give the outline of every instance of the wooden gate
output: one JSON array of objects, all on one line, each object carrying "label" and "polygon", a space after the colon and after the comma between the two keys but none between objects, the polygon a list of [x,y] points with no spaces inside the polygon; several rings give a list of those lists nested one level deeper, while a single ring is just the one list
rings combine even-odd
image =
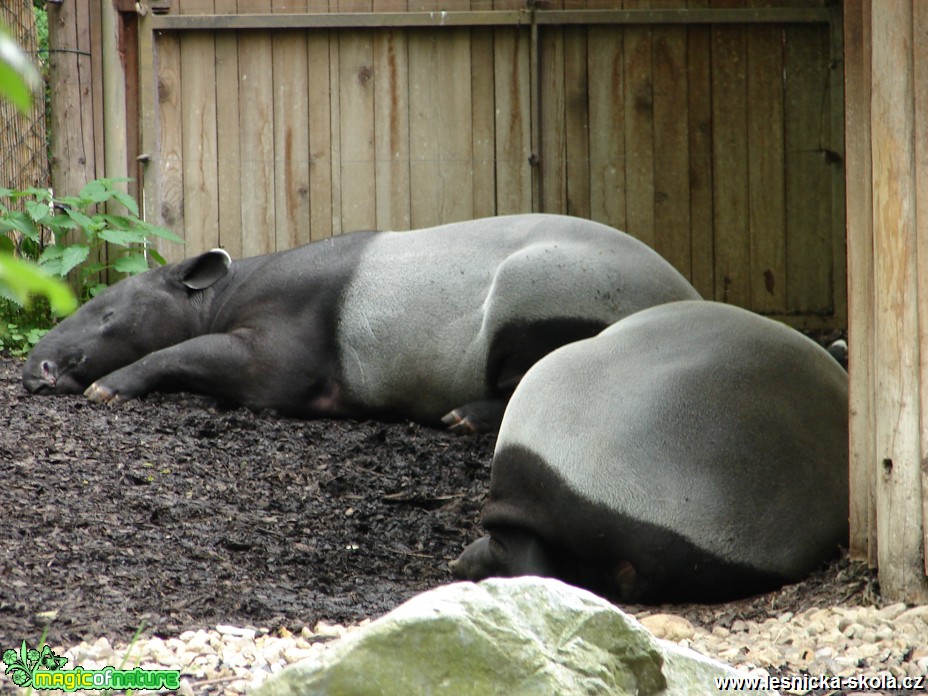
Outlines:
[{"label": "wooden gate", "polygon": [[482,216],[533,211],[567,213],[598,220],[630,232],[663,253],[708,298],[731,302],[802,327],[836,328],[846,326],[841,9],[786,2],[708,9],[703,1],[667,0],[661,10],[598,0],[547,2],[363,0],[359,3],[278,0],[174,0],[168,13],[146,12],[139,24],[143,192],[146,215],[187,238],[186,249],[164,249],[173,258],[221,244],[235,256],[267,252],[356,229],[406,229]]}]

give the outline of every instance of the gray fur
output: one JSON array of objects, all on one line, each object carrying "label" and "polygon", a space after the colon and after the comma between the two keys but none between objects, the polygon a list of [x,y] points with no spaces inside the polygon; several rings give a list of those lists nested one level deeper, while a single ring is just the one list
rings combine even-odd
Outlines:
[{"label": "gray fur", "polygon": [[605,225],[577,218],[538,214],[507,216],[446,225],[426,230],[376,235],[369,245],[344,293],[338,325],[338,345],[342,351],[340,361],[348,395],[356,401],[385,407],[389,401],[406,400],[405,408],[423,421],[463,405],[495,396],[497,385],[485,383],[488,358],[494,340],[507,325],[563,318],[591,320],[605,326],[646,306],[700,296],[674,268],[646,245]]},{"label": "gray fur", "polygon": [[[556,548],[567,549],[614,578],[625,563],[637,570],[639,589],[701,586],[708,593],[725,573],[747,594],[773,583],[798,579],[836,552],[847,540],[847,375],[823,348],[790,328],[741,309],[712,302],[678,302],[644,310],[609,327],[598,336],[566,346],[548,355],[528,372],[511,399],[500,430],[484,524],[488,530],[529,529]],[[463,576],[480,575],[480,564],[500,566],[498,558],[480,560],[477,547],[457,572]]]}]

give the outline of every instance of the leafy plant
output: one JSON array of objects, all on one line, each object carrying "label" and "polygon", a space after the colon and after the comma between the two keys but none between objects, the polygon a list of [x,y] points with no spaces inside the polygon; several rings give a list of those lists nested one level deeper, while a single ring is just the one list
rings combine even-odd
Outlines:
[{"label": "leafy plant", "polygon": [[[47,276],[32,265],[15,258],[0,244],[0,294],[9,298],[20,307],[27,307],[30,297],[34,295],[46,298],[50,305],[50,310],[61,315],[71,312],[77,307],[76,299],[68,286],[63,282]],[[35,68],[2,26],[0,26],[0,99],[9,100],[25,114],[30,107],[33,93],[43,82]],[[0,348],[3,347],[3,322],[0,320]]]},{"label": "leafy plant", "polygon": [[[47,190],[35,188],[20,192],[0,188],[0,232],[14,232],[20,234],[19,254],[32,259],[49,275],[65,278],[74,270],[77,274],[77,287],[83,301],[93,296],[105,286],[99,275],[109,270],[132,275],[148,270],[150,258],[163,265],[165,261],[151,245],[152,236],[183,243],[182,239],[168,230],[151,224],[138,217],[139,211],[135,199],[115,186],[129,179],[97,179],[89,183],[75,196],[55,197]],[[127,210],[127,214],[96,212],[114,200]],[[4,199],[21,201],[22,210],[12,209],[3,203]],[[53,240],[50,244],[43,243],[43,229],[51,233]]]},{"label": "leafy plant", "polygon": [[[151,245],[154,237],[182,243],[182,239],[168,230],[151,224],[139,218],[138,206],[133,198],[116,186],[128,179],[97,179],[89,183],[75,196],[55,197],[49,190],[33,188],[21,192],[0,188],[0,254],[14,255],[33,262],[45,277],[71,278],[82,302],[105,288],[104,279],[108,271],[131,275],[147,271],[150,259],[162,265],[166,261]],[[48,295],[48,312],[41,306],[34,312],[26,300],[36,285],[20,287],[9,283],[0,285],[0,296],[16,306],[0,307],[0,331],[4,318],[8,326],[6,340],[0,335],[0,345],[14,354],[26,353],[51,324],[51,314],[62,314],[65,308],[57,296]],[[125,209],[125,214],[109,212],[116,204]]]}]

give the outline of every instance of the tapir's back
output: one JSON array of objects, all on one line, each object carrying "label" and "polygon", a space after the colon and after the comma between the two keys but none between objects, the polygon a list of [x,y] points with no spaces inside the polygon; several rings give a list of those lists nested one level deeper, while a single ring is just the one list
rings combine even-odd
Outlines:
[{"label": "tapir's back", "polygon": [[692,286],[656,252],[630,236],[602,224],[566,216],[533,214],[506,216],[450,224],[426,230],[377,234],[370,240],[342,296],[338,331],[342,370],[354,398],[368,403],[408,397],[407,409],[433,414],[468,402],[493,396],[492,356],[510,349],[499,342],[526,330],[526,340],[555,347],[571,338],[570,328],[561,342],[536,328],[542,325],[582,324],[586,336],[643,307],[676,300],[699,298]]}]

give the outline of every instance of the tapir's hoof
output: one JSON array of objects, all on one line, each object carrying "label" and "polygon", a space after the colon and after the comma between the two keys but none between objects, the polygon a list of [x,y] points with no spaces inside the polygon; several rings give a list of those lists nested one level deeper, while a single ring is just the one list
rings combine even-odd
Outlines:
[{"label": "tapir's hoof", "polygon": [[493,434],[498,432],[506,404],[500,400],[485,400],[470,403],[453,410],[442,418],[442,422],[449,427],[450,431],[458,434],[467,435],[488,433]]},{"label": "tapir's hoof", "polygon": [[450,431],[460,435],[465,435],[478,434],[478,431],[473,423],[471,423],[459,409],[455,409],[442,418],[442,422],[446,425]]},{"label": "tapir's hoof", "polygon": [[118,394],[97,382],[95,382],[88,387],[84,393],[85,397],[94,403],[107,404],[116,404],[123,400]]}]

